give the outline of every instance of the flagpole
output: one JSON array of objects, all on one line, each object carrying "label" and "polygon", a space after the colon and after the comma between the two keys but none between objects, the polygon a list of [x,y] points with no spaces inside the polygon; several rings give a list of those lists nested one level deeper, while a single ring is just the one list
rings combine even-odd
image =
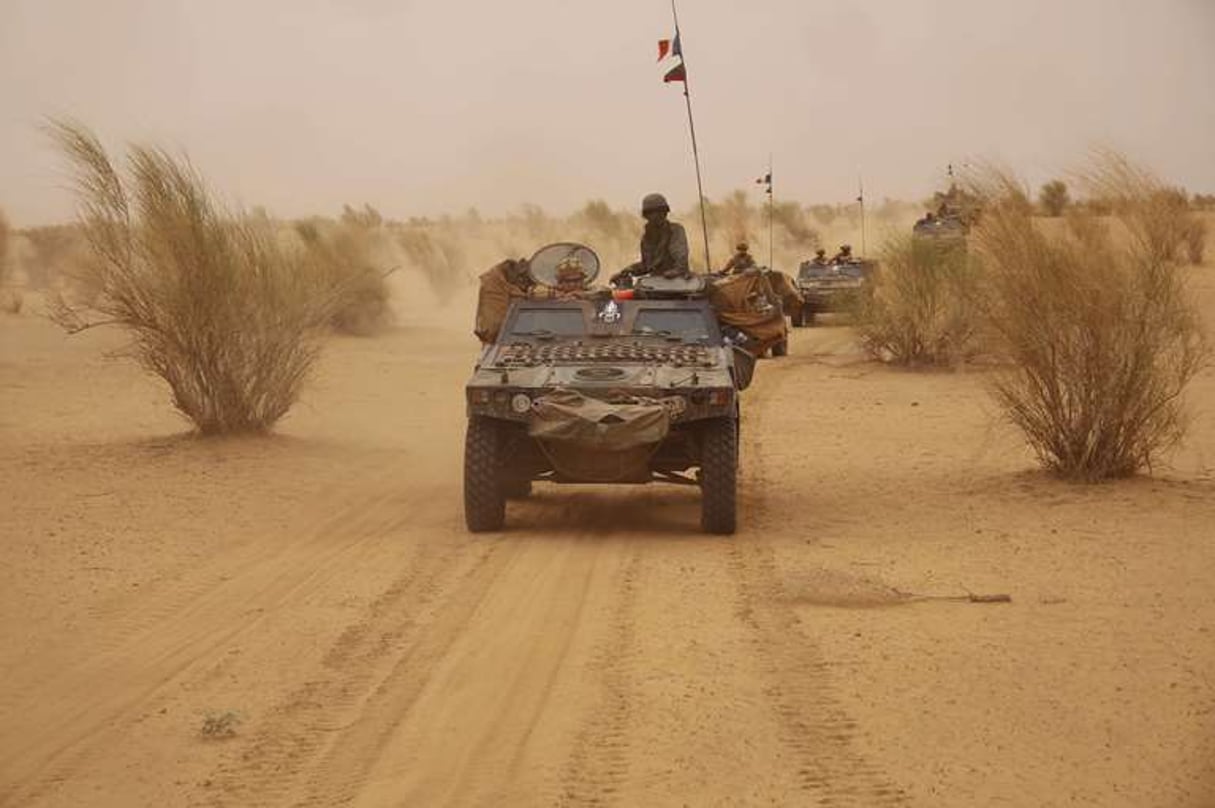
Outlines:
[{"label": "flagpole", "polygon": [[690,95],[686,58],[683,54],[682,40],[680,36],[676,6],[675,0],[671,0],[671,4],[676,36],[680,46],[680,59],[684,69],[683,84],[689,122],[689,127],[696,174],[703,234],[706,266],[704,271],[712,273],[713,269],[710,257],[709,240],[702,180]]},{"label": "flagpole", "polygon": [[768,266],[770,270],[774,269],[773,246],[773,215],[774,211],[773,182],[773,158],[771,152],[769,158],[767,192],[768,197],[769,251],[769,259]]},{"label": "flagpole", "polygon": [[861,256],[867,255],[866,242],[865,206],[864,199],[863,180],[862,176],[858,174],[858,201],[860,205],[861,241]]}]

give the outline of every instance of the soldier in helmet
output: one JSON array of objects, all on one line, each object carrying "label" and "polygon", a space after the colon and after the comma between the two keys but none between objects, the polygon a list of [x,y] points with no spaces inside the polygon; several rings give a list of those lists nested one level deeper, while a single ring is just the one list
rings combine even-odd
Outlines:
[{"label": "soldier in helmet", "polygon": [[749,252],[749,245],[744,241],[740,241],[736,246],[736,251],[726,264],[722,271],[723,274],[739,273],[749,269],[753,268],[757,265]]},{"label": "soldier in helmet", "polygon": [[818,248],[815,252],[814,258],[812,259],[812,263],[817,266],[827,266],[829,262],[826,256],[826,252],[824,248]]},{"label": "soldier in helmet", "polygon": [[686,233],[682,225],[667,220],[670,209],[664,196],[657,193],[646,194],[643,199],[641,212],[646,221],[640,245],[641,259],[641,271],[646,274],[655,274],[670,278],[689,276],[689,249]]},{"label": "soldier in helmet", "polygon": [[586,274],[581,259],[576,255],[571,255],[562,259],[555,267],[556,286],[554,290],[554,296],[559,299],[575,299],[582,296],[586,289]]},{"label": "soldier in helmet", "polygon": [[852,254],[852,248],[850,244],[842,244],[837,253],[831,260],[831,264],[845,264],[850,263],[854,260]]}]

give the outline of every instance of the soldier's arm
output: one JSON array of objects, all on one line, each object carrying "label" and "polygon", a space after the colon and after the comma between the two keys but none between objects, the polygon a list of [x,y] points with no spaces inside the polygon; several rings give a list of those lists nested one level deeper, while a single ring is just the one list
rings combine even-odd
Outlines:
[{"label": "soldier's arm", "polygon": [[673,230],[670,242],[670,252],[674,268],[680,272],[685,273],[689,272],[689,247],[686,232],[683,226],[678,224],[673,224]]}]

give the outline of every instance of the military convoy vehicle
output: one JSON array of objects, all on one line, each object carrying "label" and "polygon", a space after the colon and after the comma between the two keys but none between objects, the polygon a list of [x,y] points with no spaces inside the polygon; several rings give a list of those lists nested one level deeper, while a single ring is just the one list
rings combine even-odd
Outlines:
[{"label": "military convoy vehicle", "polygon": [[798,327],[814,325],[818,314],[826,312],[839,312],[852,310],[856,305],[862,288],[869,280],[876,265],[874,261],[856,259],[844,262],[827,262],[805,261],[799,267],[797,287],[802,299],[802,305],[791,313],[790,319],[793,326]]},{"label": "military convoy vehicle", "polygon": [[[756,358],[724,337],[703,276],[671,279],[652,277],[636,278],[627,296],[606,289],[544,299],[513,298],[495,340],[484,347],[465,392],[468,418],[464,462],[464,507],[467,526],[472,531],[494,531],[504,527],[507,498],[528,496],[533,482],[615,484],[662,482],[700,487],[702,527],[707,533],[730,534],[736,529],[736,480],[739,446],[739,393],[750,384]],[[583,244],[563,243],[543,247],[527,263],[535,282],[546,285],[575,255],[588,287],[600,271],[598,257]]]}]

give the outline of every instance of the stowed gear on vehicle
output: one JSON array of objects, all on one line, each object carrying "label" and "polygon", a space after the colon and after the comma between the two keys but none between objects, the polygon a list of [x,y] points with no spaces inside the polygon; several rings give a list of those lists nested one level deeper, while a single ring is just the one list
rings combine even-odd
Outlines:
[{"label": "stowed gear on vehicle", "polygon": [[[637,277],[629,299],[617,299],[608,289],[571,298],[512,299],[495,341],[485,346],[465,392],[468,411],[464,475],[465,518],[470,531],[497,530],[504,525],[506,499],[529,494],[533,480],[560,483],[646,483],[656,481],[698,486],[702,494],[701,525],[709,533],[729,534],[735,532],[739,408],[738,393],[749,385],[755,361],[752,355],[725,340],[701,276],[675,278]],[[534,280],[541,285],[574,254],[588,286],[599,273],[598,257],[584,245],[564,243],[543,247],[528,262]]]}]

